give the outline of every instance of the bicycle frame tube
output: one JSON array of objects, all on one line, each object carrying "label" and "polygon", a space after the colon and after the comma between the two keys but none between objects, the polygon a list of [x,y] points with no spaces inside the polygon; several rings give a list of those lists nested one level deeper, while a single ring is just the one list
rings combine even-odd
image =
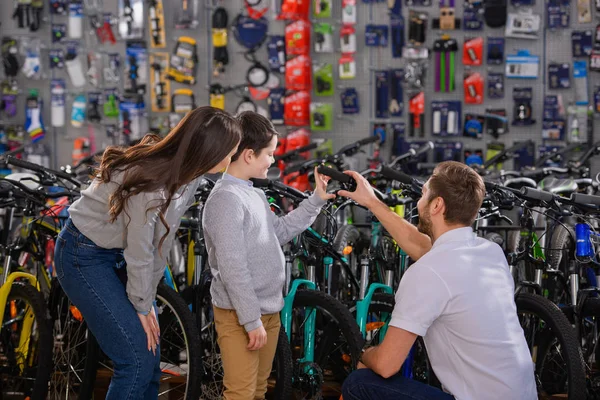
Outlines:
[{"label": "bicycle frame tube", "polygon": [[[356,306],[356,319],[364,339],[366,333],[367,317],[369,308],[373,295],[376,290],[380,290],[384,293],[393,294],[393,291],[391,287],[380,283],[374,283],[369,286],[367,293],[363,299],[357,301]],[[382,338],[387,330],[387,325],[380,330],[380,334]]]},{"label": "bicycle frame tube", "polygon": [[166,265],[164,272],[165,283],[170,287],[177,292],[178,292],[177,286],[176,286],[174,281],[173,274],[169,265]]},{"label": "bicycle frame tube", "polygon": [[[282,323],[289,341],[291,341],[291,335],[292,313],[294,299],[297,291],[302,286],[303,286],[310,290],[315,290],[316,286],[314,282],[302,279],[297,279],[292,282],[289,293],[284,299],[284,306],[280,314]],[[310,363],[314,362],[315,320],[316,317],[312,309],[307,308],[307,311],[310,315],[307,322],[304,325],[304,357],[299,361]]]},{"label": "bicycle frame tube", "polygon": [[10,291],[15,280],[19,278],[23,278],[27,279],[36,290],[39,290],[39,286],[37,280],[35,276],[31,274],[22,272],[14,272],[9,274],[6,281],[0,288],[0,321],[3,321],[4,314],[6,309],[6,304]]}]

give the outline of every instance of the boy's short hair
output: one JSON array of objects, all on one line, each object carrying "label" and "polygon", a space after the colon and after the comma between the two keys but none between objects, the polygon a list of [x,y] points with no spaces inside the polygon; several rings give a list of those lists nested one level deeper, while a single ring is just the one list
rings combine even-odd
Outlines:
[{"label": "boy's short hair", "polygon": [[278,136],[278,133],[272,123],[265,117],[253,111],[245,111],[238,115],[237,118],[241,126],[242,132],[242,138],[238,146],[238,150],[231,160],[233,162],[237,160],[245,149],[251,149],[257,154],[259,154],[261,150],[267,147],[274,136]]}]

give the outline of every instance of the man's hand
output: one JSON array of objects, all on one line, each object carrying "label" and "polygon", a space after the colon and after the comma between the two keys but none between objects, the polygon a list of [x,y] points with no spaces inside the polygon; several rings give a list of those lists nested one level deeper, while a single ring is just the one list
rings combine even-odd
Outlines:
[{"label": "man's hand", "polygon": [[258,350],[267,344],[267,334],[262,324],[260,327],[248,332],[249,342],[247,348],[248,350],[253,351]]},{"label": "man's hand", "polygon": [[344,173],[351,176],[356,182],[356,187],[355,191],[351,192],[341,190],[337,193],[341,196],[347,197],[353,200],[359,204],[365,207],[370,208],[379,201],[374,192],[370,184],[363,176],[358,173],[354,171],[345,171]]},{"label": "man's hand", "polygon": [[322,200],[329,200],[335,198],[335,194],[327,194],[327,185],[330,179],[330,177],[318,173],[316,166],[314,171],[315,183],[315,191]]}]

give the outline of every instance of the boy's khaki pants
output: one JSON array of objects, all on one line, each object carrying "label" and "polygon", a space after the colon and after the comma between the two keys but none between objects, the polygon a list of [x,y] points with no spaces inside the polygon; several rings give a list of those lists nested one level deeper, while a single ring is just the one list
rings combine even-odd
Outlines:
[{"label": "boy's khaki pants", "polygon": [[247,347],[249,340],[244,327],[239,324],[235,310],[227,310],[213,306],[215,324],[218,337],[217,341],[220,348],[224,372],[224,384],[225,388],[224,399],[229,400],[241,400],[264,399],[267,389],[267,380],[271,372],[280,329],[280,317],[279,313],[263,315],[261,319],[267,334],[267,344],[257,351],[249,351]]}]

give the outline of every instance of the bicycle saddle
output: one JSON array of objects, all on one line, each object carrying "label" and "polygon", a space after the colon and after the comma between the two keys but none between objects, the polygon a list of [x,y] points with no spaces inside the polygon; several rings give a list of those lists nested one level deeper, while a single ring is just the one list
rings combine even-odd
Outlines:
[{"label": "bicycle saddle", "polygon": [[552,177],[546,177],[540,182],[539,187],[544,190],[556,194],[569,194],[574,192],[578,189],[578,185],[574,180],[569,178],[565,179],[558,178]]}]

